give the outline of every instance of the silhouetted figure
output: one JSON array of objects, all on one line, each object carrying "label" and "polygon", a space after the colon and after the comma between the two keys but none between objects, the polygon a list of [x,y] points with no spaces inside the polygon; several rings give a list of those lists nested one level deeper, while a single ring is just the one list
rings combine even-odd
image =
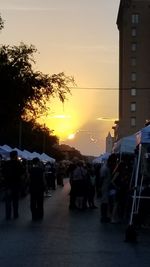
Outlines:
[{"label": "silhouetted figure", "polygon": [[65,177],[65,167],[63,163],[64,162],[60,162],[57,169],[57,185],[62,186],[63,188],[64,185],[63,180]]},{"label": "silhouetted figure", "polygon": [[110,218],[108,217],[109,205],[109,194],[110,186],[112,178],[112,173],[116,164],[116,155],[112,154],[111,154],[108,159],[106,163],[102,166],[100,171],[101,187],[101,221],[102,223],[106,223],[110,221]]},{"label": "silhouetted figure", "polygon": [[88,169],[87,176],[87,197],[88,203],[90,208],[95,209],[93,208],[97,208],[95,204],[95,200],[96,184],[96,176],[94,166],[90,164],[87,164],[87,171]]},{"label": "silhouetted figure", "polygon": [[3,172],[5,189],[5,196],[6,218],[7,220],[11,219],[12,208],[13,206],[13,216],[15,219],[18,218],[19,214],[18,215],[19,199],[19,195],[21,183],[21,178],[24,172],[24,170],[22,164],[18,159],[18,155],[17,151],[11,151],[10,154],[10,160],[5,162],[2,172]]},{"label": "silhouetted figure", "polygon": [[[79,208],[81,209],[85,209],[87,204],[87,171],[84,167],[82,161],[78,161],[72,165],[72,169],[70,171],[70,183],[71,187],[70,196],[70,203],[69,207],[70,209],[74,209],[80,206]],[[79,205],[77,205],[77,199],[81,201],[79,201]]]},{"label": "silhouetted figure", "polygon": [[33,164],[30,170],[29,177],[30,175],[30,206],[33,220],[38,220],[43,218],[44,212],[43,204],[44,200],[45,181],[44,180],[44,169],[39,159],[38,158],[34,158],[32,161]]},{"label": "silhouetted figure", "polygon": [[53,163],[47,162],[45,166],[45,178],[47,185],[47,190],[48,192],[46,193],[49,193],[50,189],[55,190],[56,188],[55,179],[56,181],[55,177],[56,179],[56,171],[55,167]]}]

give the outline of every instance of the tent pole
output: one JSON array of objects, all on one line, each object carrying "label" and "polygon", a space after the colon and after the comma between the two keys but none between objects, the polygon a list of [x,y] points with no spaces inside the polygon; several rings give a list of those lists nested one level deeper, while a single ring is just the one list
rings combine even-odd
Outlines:
[{"label": "tent pole", "polygon": [[133,222],[133,217],[136,203],[137,193],[137,187],[138,181],[139,171],[141,156],[141,149],[142,147],[140,143],[139,148],[138,158],[137,165],[135,178],[134,193],[132,197],[133,198],[132,202],[132,206],[130,218],[129,224],[126,230],[125,237],[125,242],[137,243],[137,232],[135,226]]},{"label": "tent pole", "polygon": [[139,170],[140,163],[141,157],[141,149],[142,147],[140,143],[139,146],[139,150],[138,157],[137,166],[135,180],[134,191],[132,205],[130,220],[129,225],[132,225],[133,219],[134,209],[136,201],[137,187],[138,180]]}]

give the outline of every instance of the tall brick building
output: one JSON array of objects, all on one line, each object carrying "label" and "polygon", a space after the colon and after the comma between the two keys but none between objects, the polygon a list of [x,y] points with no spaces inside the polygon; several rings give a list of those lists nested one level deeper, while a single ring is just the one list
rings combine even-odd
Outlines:
[{"label": "tall brick building", "polygon": [[136,132],[144,126],[146,120],[150,120],[150,0],[121,0],[120,3],[117,20],[117,24],[119,32],[119,121],[117,121],[115,127],[113,127],[115,131],[115,139],[119,139],[122,137],[130,135]]}]

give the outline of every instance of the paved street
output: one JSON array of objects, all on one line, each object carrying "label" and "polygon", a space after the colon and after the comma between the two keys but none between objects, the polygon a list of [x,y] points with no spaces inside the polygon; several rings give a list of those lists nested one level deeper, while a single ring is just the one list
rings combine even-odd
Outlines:
[{"label": "paved street", "polygon": [[56,190],[50,198],[45,198],[45,214],[43,222],[32,222],[29,206],[29,198],[27,197],[20,202],[20,215],[19,220],[5,221],[4,216],[4,203],[0,202],[0,267],[41,267],[45,266],[56,267],[111,267],[113,266],[118,267],[122,266],[125,267],[136,266],[145,267],[150,265],[150,229],[141,230],[138,239],[138,244],[134,245],[124,242],[125,226],[121,225],[105,224],[106,225],[100,223],[99,209],[91,210],[87,210],[83,212],[79,211],[69,211],[68,207],[69,199],[69,185],[67,180],[65,186]]}]

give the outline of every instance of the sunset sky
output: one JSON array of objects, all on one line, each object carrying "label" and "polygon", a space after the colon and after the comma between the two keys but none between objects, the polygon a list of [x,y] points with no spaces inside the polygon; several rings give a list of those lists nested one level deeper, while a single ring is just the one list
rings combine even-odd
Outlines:
[{"label": "sunset sky", "polygon": [[116,22],[119,5],[119,0],[39,0],[0,0],[0,12],[5,24],[5,26],[0,35],[0,44],[18,45],[22,42],[35,45],[39,53],[35,56],[36,62],[36,69],[41,71],[46,74],[51,74],[63,72],[68,76],[73,76],[78,87],[71,89],[72,94],[63,105],[57,100],[50,104],[50,112],[47,118],[41,118],[41,122],[51,128],[60,138],[60,142],[68,144],[80,150],[82,154],[98,156],[105,151],[105,139],[109,131],[113,134],[111,129],[118,115],[118,57],[119,53],[118,48],[119,43]]}]

